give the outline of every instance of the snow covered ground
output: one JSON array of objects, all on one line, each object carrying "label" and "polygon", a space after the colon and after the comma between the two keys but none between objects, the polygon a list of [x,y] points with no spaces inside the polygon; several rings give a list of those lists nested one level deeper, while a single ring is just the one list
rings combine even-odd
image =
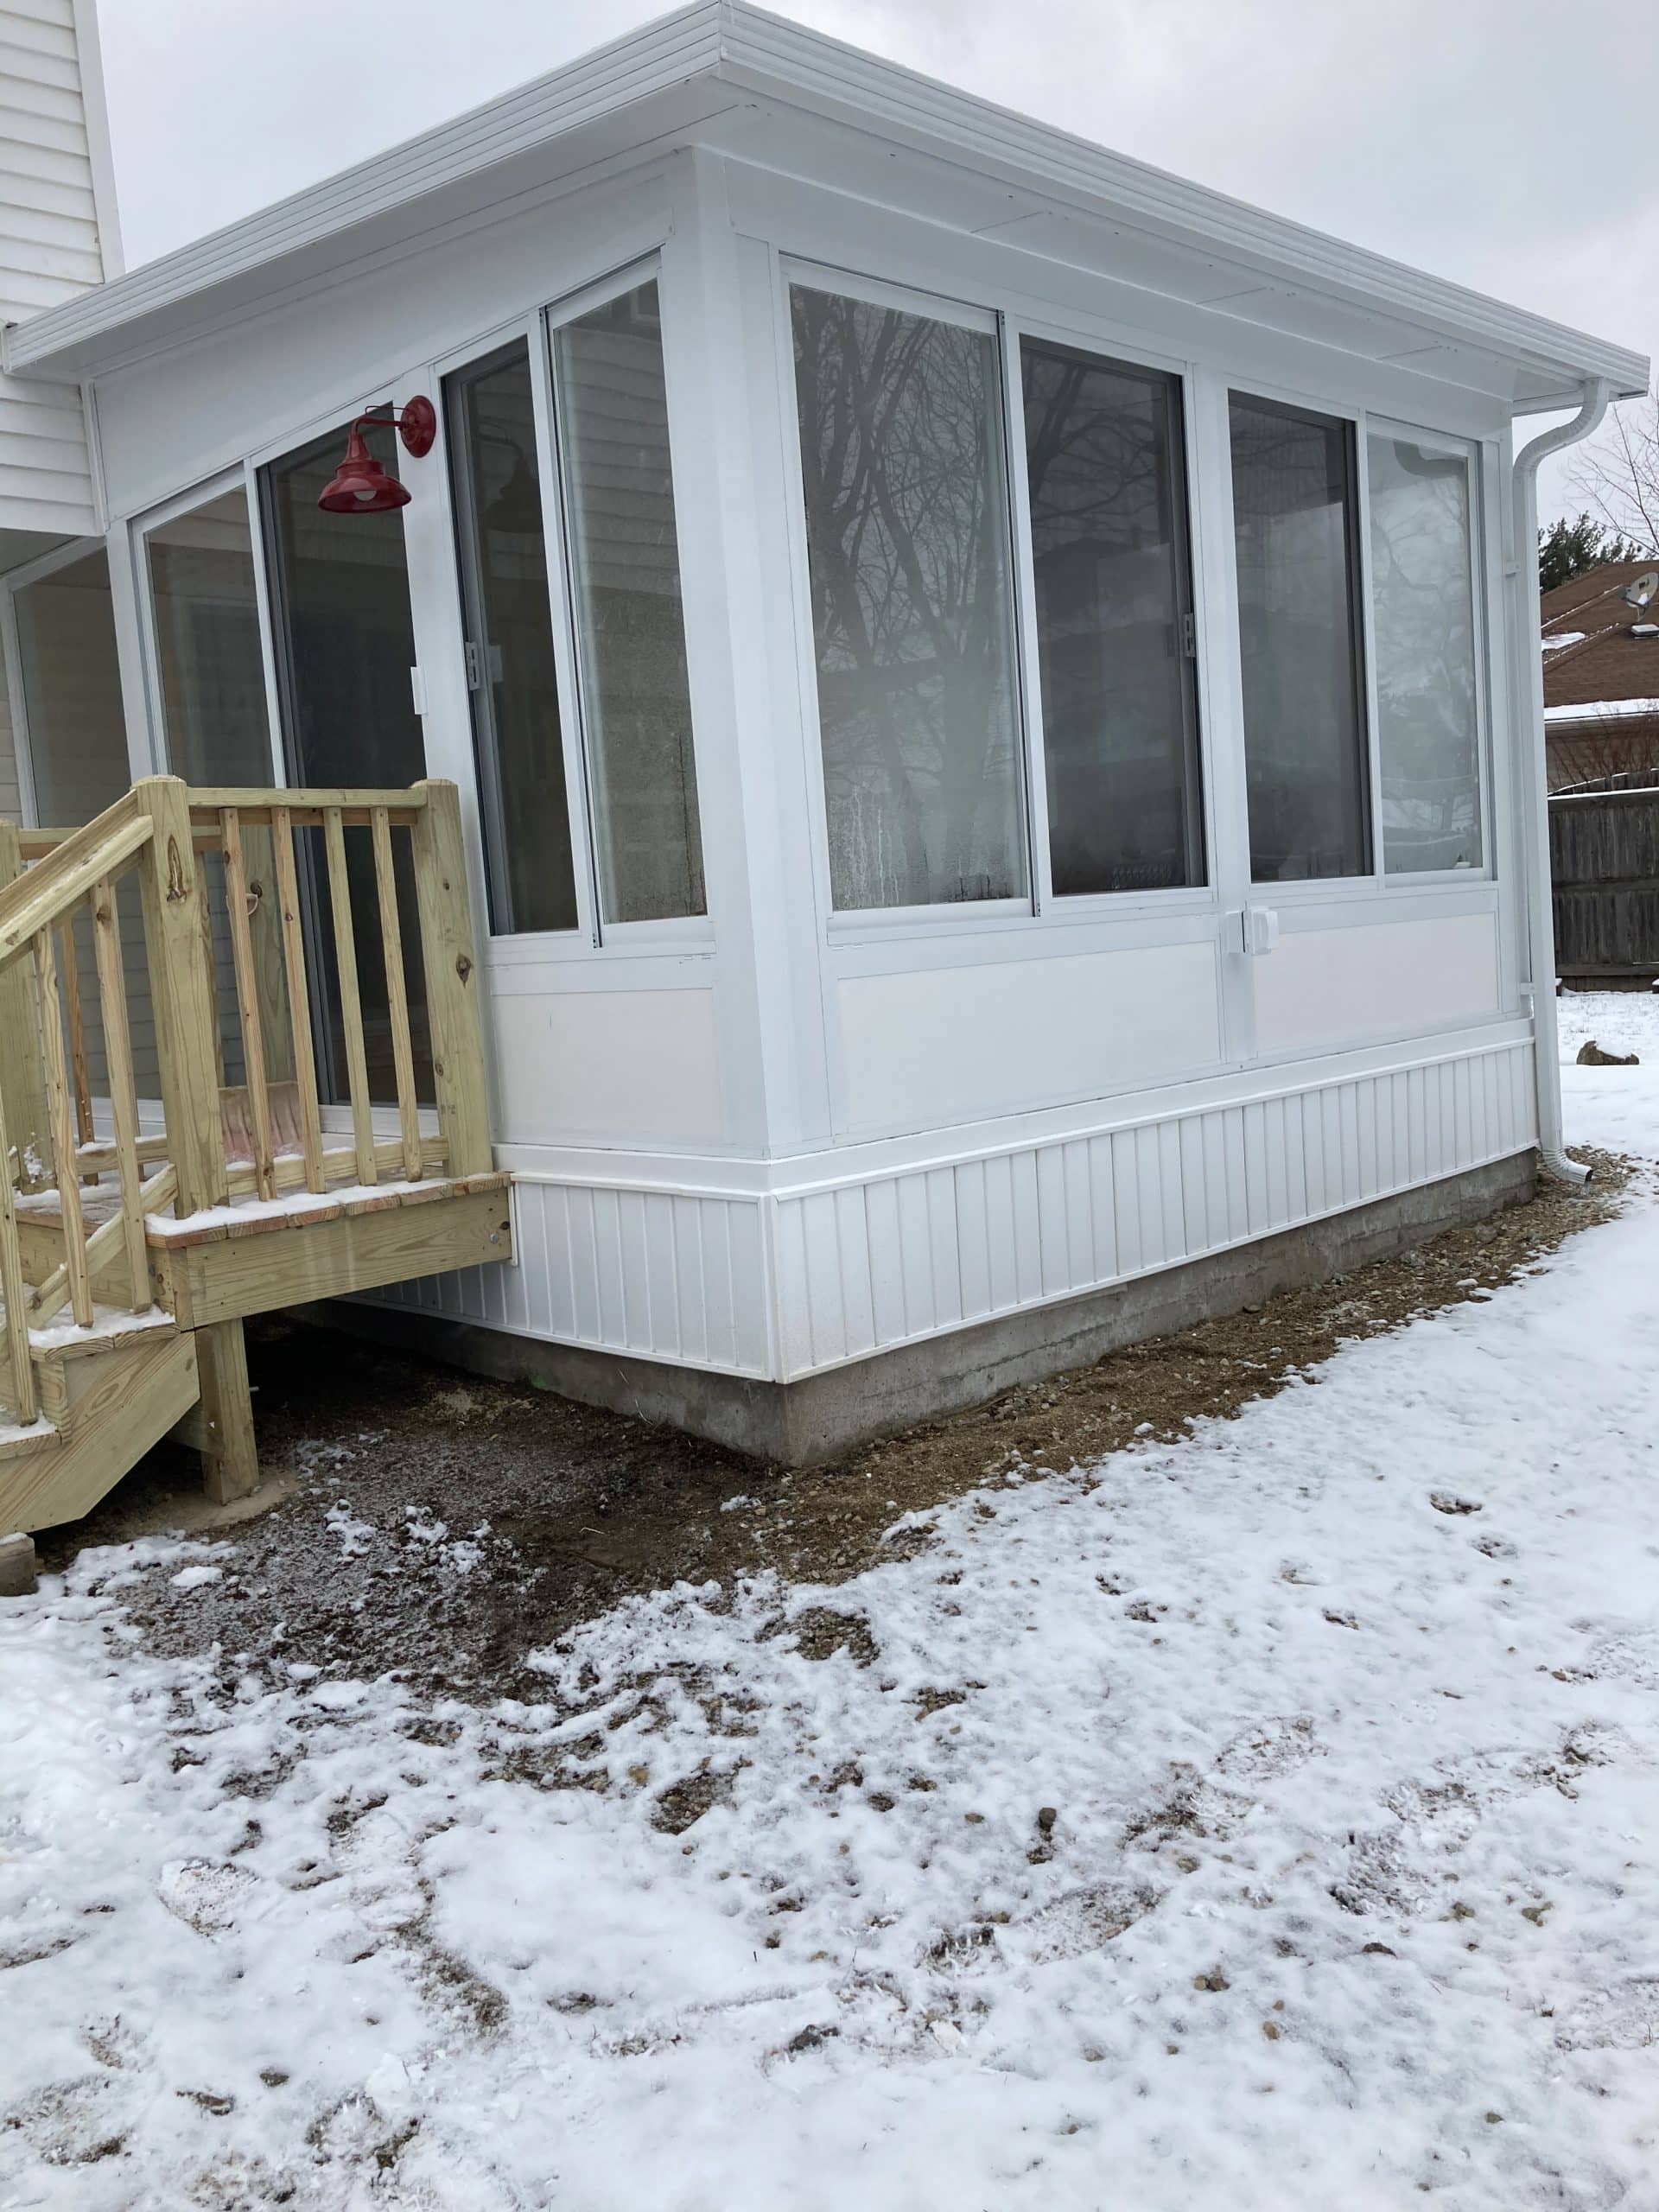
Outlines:
[{"label": "snow covered ground", "polygon": [[[1659,2205],[1659,1520],[1654,1451],[1659,1209],[1644,1188],[1622,1218],[1573,1239],[1531,1280],[1348,1350],[1306,1382],[1182,1441],[987,1490],[938,1512],[933,1542],[836,1589],[674,1590],[603,1616],[544,1654],[545,1707],[416,1706],[395,1682],[243,1681],[225,1654],[162,1662],[134,1651],[121,1600],[135,1577],[218,1573],[213,1545],[160,1541],[90,1554],[35,1600],[0,1607],[0,2208],[702,2211],[1046,2212],[1367,2212],[1429,2201],[1461,2212]],[[1614,996],[1562,1001],[1564,1058],[1590,1033],[1648,1065],[1567,1072],[1573,1137],[1659,1155],[1659,1004]]]}]

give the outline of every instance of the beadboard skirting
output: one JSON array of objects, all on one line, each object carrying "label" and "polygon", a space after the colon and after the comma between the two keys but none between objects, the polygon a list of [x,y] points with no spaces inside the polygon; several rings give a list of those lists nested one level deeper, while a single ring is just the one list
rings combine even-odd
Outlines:
[{"label": "beadboard skirting", "polygon": [[675,1186],[618,1173],[615,1180],[521,1173],[514,1186],[516,1264],[410,1282],[376,1294],[378,1301],[537,1338],[785,1382],[993,1318],[1066,1300],[1516,1155],[1536,1141],[1532,1040],[1510,1035],[1485,1046],[1182,1109],[1113,1116],[1109,1126],[871,1173],[833,1154],[753,1166],[772,1186],[747,1192],[695,1187],[695,1162]]}]

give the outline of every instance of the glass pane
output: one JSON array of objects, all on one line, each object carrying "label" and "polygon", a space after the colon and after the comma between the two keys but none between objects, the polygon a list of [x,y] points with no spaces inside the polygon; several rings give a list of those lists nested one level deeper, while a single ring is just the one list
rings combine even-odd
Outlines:
[{"label": "glass pane", "polygon": [[529,356],[524,340],[446,380],[467,637],[474,739],[483,817],[491,925],[495,933],[573,929],[577,917]]},{"label": "glass pane", "polygon": [[1389,873],[1480,867],[1482,858],[1470,465],[1466,457],[1429,450],[1402,438],[1375,434],[1368,441],[1370,546],[1384,860]]},{"label": "glass pane", "polygon": [[[269,537],[273,631],[290,779],[295,784],[403,788],[425,776],[423,733],[414,706],[410,672],[415,655],[401,512],[342,515],[322,512],[315,504],[346,449],[345,425],[262,471]],[[396,1097],[389,1012],[370,836],[366,829],[345,832],[372,1097],[388,1103]],[[339,987],[319,831],[305,832],[308,966],[320,985],[320,1077],[334,1102],[348,1097],[339,1007]],[[430,1058],[408,837],[399,833],[392,842],[418,1088],[431,1096]],[[393,431],[377,426],[366,436],[378,461],[395,476],[400,448]]]},{"label": "glass pane", "polygon": [[1204,882],[1193,663],[1186,647],[1191,605],[1179,381],[1029,340],[1020,347],[1052,887],[1060,895],[1141,890]]},{"label": "glass pane", "polygon": [[1356,610],[1356,531],[1352,431],[1345,423],[1235,395],[1230,401],[1232,465],[1252,874],[1256,881],[1349,876],[1369,872],[1367,773]]},{"label": "glass pane", "polygon": [[239,486],[149,531],[147,541],[168,760],[175,772],[196,785],[266,785],[271,781],[271,764],[251,524],[245,492]]},{"label": "glass pane", "polygon": [[[131,783],[107,557],[103,547],[16,591],[14,602],[37,822],[45,826],[69,829],[92,820],[125,792]],[[130,874],[121,880],[117,895],[135,1079],[141,1096],[155,1098],[160,1091],[137,886]],[[74,917],[73,933],[89,1082],[94,1096],[107,1092],[101,1011],[89,912],[84,906]]]},{"label": "glass pane", "polygon": [[658,289],[652,280],[554,332],[560,434],[568,488],[572,584],[583,687],[584,724],[593,786],[599,880],[604,918],[617,922],[699,915],[706,912]]},{"label": "glass pane", "polygon": [[990,335],[844,297],[798,287],[791,294],[833,901],[837,910],[897,907],[1016,897],[1027,891],[996,346]]},{"label": "glass pane", "polygon": [[102,548],[16,591],[15,603],[37,818],[43,826],[75,827],[91,820],[125,792],[131,780],[120,683],[107,556]]}]

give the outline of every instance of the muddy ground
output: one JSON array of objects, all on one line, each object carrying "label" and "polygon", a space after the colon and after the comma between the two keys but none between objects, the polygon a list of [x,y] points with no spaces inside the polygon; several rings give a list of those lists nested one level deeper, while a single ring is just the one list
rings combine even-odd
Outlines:
[{"label": "muddy ground", "polygon": [[[621,1597],[684,1581],[722,1584],[768,1567],[789,1580],[842,1581],[893,1552],[883,1532],[1009,1471],[1068,1468],[1270,1395],[1350,1341],[1399,1326],[1414,1315],[1491,1294],[1576,1231],[1617,1211],[1631,1164],[1589,1153],[1599,1173],[1586,1195],[1543,1183],[1535,1199],[1360,1271],[1009,1392],[982,1408],[906,1431],[821,1468],[789,1472],[666,1430],[522,1387],[483,1381],[276,1316],[249,1327],[260,1452],[275,1504],[216,1533],[227,1548],[219,1580],[145,1576],[123,1594],[148,1646],[167,1654],[218,1651],[226,1686],[250,1672],[267,1680],[297,1668],[361,1679],[394,1671],[421,1690],[479,1700],[545,1694],[545,1678],[525,1672],[526,1656]],[[60,1567],[79,1550],[181,1523],[199,1493],[195,1459],[178,1447],[162,1446],[86,1521],[39,1539],[44,1565]],[[925,1524],[896,1539],[912,1548],[927,1542]]]}]

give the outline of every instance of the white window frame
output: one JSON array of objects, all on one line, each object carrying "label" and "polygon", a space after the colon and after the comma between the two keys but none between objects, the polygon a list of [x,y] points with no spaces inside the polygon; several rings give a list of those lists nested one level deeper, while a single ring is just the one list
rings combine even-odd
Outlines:
[{"label": "white window frame", "polygon": [[148,540],[156,530],[235,490],[242,490],[248,508],[257,631],[265,702],[269,781],[273,788],[285,787],[289,780],[280,723],[268,580],[255,464],[243,461],[131,517],[125,527],[125,550],[133,580],[145,709],[156,760],[167,772],[183,772],[171,758],[160,660],[159,638]]},{"label": "white window frame", "polygon": [[[1192,365],[1175,357],[1082,334],[1074,327],[1027,315],[1003,317],[1005,413],[1009,428],[1018,595],[1027,726],[1026,731],[1038,915],[1054,923],[1114,923],[1147,916],[1209,912],[1217,904],[1218,851],[1205,652],[1206,614],[1199,537],[1197,416]],[[1053,892],[1048,825],[1046,742],[1025,441],[1021,343],[1027,338],[1131,370],[1144,370],[1173,378],[1179,394],[1182,451],[1180,488],[1185,504],[1188,598],[1196,632],[1192,664],[1198,753],[1197,789],[1201,815],[1203,881],[1153,890],[1061,894]]]},{"label": "white window frame", "polygon": [[[1490,880],[1494,876],[1490,676],[1482,446],[1479,442],[1367,411],[1360,419],[1359,462],[1367,706],[1371,746],[1375,859],[1378,878],[1388,887],[1456,885]],[[1375,585],[1371,557],[1369,445],[1371,435],[1402,439],[1464,461],[1468,471],[1469,569],[1476,695],[1476,781],[1482,858],[1478,868],[1389,872],[1386,865],[1385,830],[1382,812],[1381,731],[1375,639]]]},{"label": "white window frame", "polygon": [[108,564],[118,661],[122,679],[124,731],[130,781],[151,772],[148,730],[137,727],[127,695],[125,645],[122,634],[124,614],[119,532],[114,531],[104,537],[73,538],[0,575],[0,653],[3,657],[21,807],[25,826],[36,829],[73,826],[43,823],[40,817],[29,718],[30,711],[23,673],[16,602],[16,594],[102,550]]},{"label": "white window frame", "polygon": [[[712,909],[698,915],[616,922],[604,918],[599,883],[598,799],[588,729],[590,715],[577,638],[567,454],[558,428],[554,346],[556,332],[590,311],[654,281],[658,288],[661,319],[671,481],[673,491],[677,559],[683,563],[685,504],[679,457],[689,430],[671,306],[673,292],[660,251],[652,251],[540,308],[533,318],[543,334],[539,346],[532,343],[532,379],[538,394],[537,432],[545,531],[549,537],[549,589],[558,594],[553,612],[556,652],[568,654],[569,688],[566,691],[566,665],[560,661],[561,723],[569,775],[570,736],[577,744],[577,781],[566,788],[581,793],[581,808],[572,807],[573,843],[579,814],[586,846],[586,868],[578,863],[578,910],[593,951],[653,952],[708,950],[714,943]],[[703,834],[705,784],[693,696],[690,736],[706,905],[709,908],[707,839]],[[526,943],[543,958],[550,946],[567,944],[574,932],[546,932],[492,939],[493,944]],[[581,877],[589,877],[585,910]],[[690,645],[686,637],[689,690]],[[546,407],[544,442],[541,406]]]},{"label": "white window frame", "polygon": [[482,827],[487,797],[480,767],[470,686],[466,703],[468,751],[480,818],[480,855],[484,899],[477,917],[491,956],[539,960],[582,948],[597,951],[601,945],[592,807],[577,683],[574,612],[568,577],[562,474],[554,455],[550,353],[545,308],[535,308],[434,363],[439,432],[435,453],[442,466],[453,552],[453,614],[457,638],[466,639],[465,596],[461,582],[461,516],[457,506],[447,380],[516,341],[525,344],[531,386],[537,481],[541,500],[555,672],[560,703],[560,746],[571,838],[576,923],[570,930],[496,931],[490,919],[490,849]]},{"label": "white window frame", "polygon": [[[1242,866],[1252,900],[1284,908],[1363,899],[1408,905],[1423,893],[1496,885],[1488,598],[1491,578],[1485,527],[1484,453],[1481,441],[1257,378],[1242,378],[1221,371],[1225,401],[1257,398],[1349,425],[1354,442],[1356,493],[1354,525],[1357,538],[1359,647],[1363,675],[1360,702],[1369,817],[1370,868],[1356,874],[1263,881],[1251,878],[1247,818]],[[1479,868],[1388,873],[1385,867],[1376,664],[1369,474],[1369,437],[1373,430],[1384,436],[1405,437],[1465,459],[1469,467],[1471,592],[1474,607],[1477,690],[1478,802],[1480,810],[1482,861]],[[1235,610],[1237,604],[1236,537],[1233,531],[1225,553],[1231,572]],[[1226,510],[1232,521],[1230,450],[1224,455]],[[1247,759],[1241,702],[1239,734],[1241,780]],[[1239,646],[1236,617],[1229,649],[1236,660]]]},{"label": "white window frame", "polygon": [[[1027,636],[1020,614],[1022,588],[1007,382],[1007,323],[999,311],[794,256],[778,257],[779,307],[776,325],[786,412],[784,475],[794,563],[796,626],[804,730],[811,762],[807,791],[817,901],[827,940],[840,944],[967,933],[989,925],[1027,924],[1039,911],[1036,861]],[[1014,784],[1027,880],[1027,892],[1006,899],[879,908],[837,909],[834,904],[814,631],[790,293],[796,286],[855,299],[988,335],[999,351],[995,389],[1002,449],[1009,569],[1009,649],[1017,753]]]}]

